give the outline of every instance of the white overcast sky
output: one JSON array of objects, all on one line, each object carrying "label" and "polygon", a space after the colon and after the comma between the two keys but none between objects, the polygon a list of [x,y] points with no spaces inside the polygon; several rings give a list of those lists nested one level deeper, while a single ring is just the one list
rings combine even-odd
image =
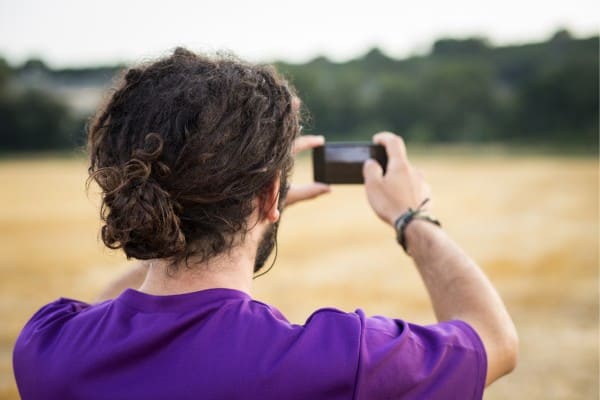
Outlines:
[{"label": "white overcast sky", "polygon": [[544,40],[560,27],[565,27],[578,36],[597,34],[600,27],[600,6],[598,0],[490,0],[390,1],[370,0],[355,1],[301,0],[295,1],[255,0],[245,1],[121,0],[0,0],[0,54],[15,65],[31,57],[40,57],[54,67],[77,66],[134,61],[163,54],[177,45],[184,45],[196,50],[213,50],[226,49],[252,61],[271,61],[275,60],[306,61],[318,55],[324,55],[339,61],[359,56],[375,44],[390,55],[400,57],[427,51],[434,40],[441,37],[485,36],[496,44]]}]

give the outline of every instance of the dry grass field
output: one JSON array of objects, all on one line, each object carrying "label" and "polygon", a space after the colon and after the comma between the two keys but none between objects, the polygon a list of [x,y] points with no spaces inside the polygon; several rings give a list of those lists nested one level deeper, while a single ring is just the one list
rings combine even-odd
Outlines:
[{"label": "dry grass field", "polygon": [[[598,399],[598,159],[540,156],[465,156],[417,156],[413,161],[424,170],[434,190],[434,210],[447,231],[476,259],[497,286],[515,320],[521,339],[521,358],[517,370],[488,389],[485,399]],[[42,160],[0,160],[0,346],[0,399],[18,399],[11,367],[11,349],[21,327],[38,307],[61,296],[92,300],[109,280],[127,268],[124,257],[101,247],[96,196],[84,194],[85,160],[59,158]],[[293,322],[301,323],[316,308],[329,305],[350,311],[360,306],[370,314],[380,314],[407,319],[421,324],[434,322],[428,298],[413,265],[395,242],[392,230],[376,219],[368,207],[362,186],[354,187],[334,187],[331,194],[315,201],[292,206],[284,212],[280,234],[278,259],[273,271],[256,281],[254,297],[278,306]],[[297,164],[297,181],[309,181],[311,172],[306,159]]]}]

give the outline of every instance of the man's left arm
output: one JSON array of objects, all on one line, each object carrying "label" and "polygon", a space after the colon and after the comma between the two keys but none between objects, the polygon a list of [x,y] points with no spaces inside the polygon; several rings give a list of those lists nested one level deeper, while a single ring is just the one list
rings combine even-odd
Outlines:
[{"label": "man's left arm", "polygon": [[143,261],[138,261],[131,265],[126,272],[118,277],[105,288],[96,299],[96,303],[115,298],[126,289],[131,288],[137,289],[141,286],[146,276],[148,269],[148,263]]}]

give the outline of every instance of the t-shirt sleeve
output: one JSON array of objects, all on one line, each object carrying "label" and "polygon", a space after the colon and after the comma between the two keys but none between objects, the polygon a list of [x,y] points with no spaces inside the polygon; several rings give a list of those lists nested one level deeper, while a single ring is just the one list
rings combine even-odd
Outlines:
[{"label": "t-shirt sleeve", "polygon": [[422,326],[384,317],[366,317],[361,310],[357,310],[361,323],[361,341],[356,382],[355,399],[458,399],[465,400],[482,398],[486,379],[487,361],[484,346],[476,332],[466,322],[455,320],[426,326]]},{"label": "t-shirt sleeve", "polygon": [[87,303],[72,299],[66,298],[59,298],[59,299],[44,306],[37,311],[26,324],[21,334],[22,337],[32,335],[53,325],[62,320],[71,318],[81,311],[91,306]]}]

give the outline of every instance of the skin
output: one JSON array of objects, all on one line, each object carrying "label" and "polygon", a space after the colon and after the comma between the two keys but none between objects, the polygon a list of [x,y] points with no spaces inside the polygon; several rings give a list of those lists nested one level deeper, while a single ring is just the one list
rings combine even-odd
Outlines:
[{"label": "skin", "polygon": [[[484,343],[488,360],[487,385],[514,369],[517,361],[518,341],[515,327],[500,297],[479,266],[438,227],[425,221],[413,220],[405,230],[408,253],[412,258],[427,288],[438,321],[463,320],[475,329]],[[105,290],[98,300],[113,298],[129,287],[154,295],[170,295],[192,292],[212,288],[229,288],[251,293],[254,262],[258,245],[266,228],[280,219],[280,213],[276,206],[279,193],[279,179],[268,188],[266,201],[260,202],[257,198],[255,211],[251,216],[249,226],[253,226],[242,243],[226,254],[219,255],[204,263],[195,263],[192,268],[180,268],[173,277],[166,274],[166,260],[157,259],[139,263]],[[374,143],[384,145],[388,154],[388,164],[385,176],[378,163],[371,159],[365,162],[363,170],[367,198],[376,215],[385,223],[393,227],[395,220],[409,208],[417,208],[425,198],[431,198],[431,190],[422,173],[409,162],[403,140],[399,136],[383,131],[373,137]],[[291,186],[286,199],[286,206],[320,196],[330,191],[327,185],[314,183],[301,186]],[[294,148],[294,154],[324,144],[323,136],[307,136],[297,138]]]},{"label": "skin", "polygon": [[[484,344],[488,358],[487,385],[513,370],[517,364],[518,338],[515,327],[499,295],[481,269],[458,245],[454,243],[442,229],[426,221],[416,220],[408,225],[405,232],[408,252],[412,258],[427,288],[438,321],[461,320],[470,324],[478,333]],[[397,218],[409,208],[417,208],[425,198],[431,198],[431,189],[425,180],[423,174],[408,161],[404,142],[400,137],[388,132],[375,134],[373,141],[386,147],[389,159],[385,176],[378,163],[372,160],[366,162],[363,169],[367,196],[371,206],[380,219],[392,226]],[[430,201],[425,208],[432,206]]]},{"label": "skin", "polygon": [[[102,301],[114,298],[127,288],[138,288],[142,291],[153,294],[162,295],[190,292],[215,287],[238,289],[250,293],[252,284],[252,268],[258,244],[267,226],[279,220],[279,211],[276,206],[279,192],[279,180],[270,187],[269,198],[263,203],[273,205],[265,211],[263,220],[259,218],[258,206],[250,218],[252,222],[259,220],[256,224],[249,223],[253,228],[246,236],[245,242],[228,253],[220,255],[201,265],[190,262],[193,268],[177,268],[182,272],[171,277],[166,274],[166,260],[155,259],[136,262],[121,276],[108,285],[95,300]],[[301,201],[315,198],[330,191],[330,186],[320,183],[311,183],[302,185],[292,184],[289,189],[285,201],[286,207]],[[304,135],[296,140],[292,151],[294,156],[301,152],[324,144],[325,140],[322,136]]]}]

